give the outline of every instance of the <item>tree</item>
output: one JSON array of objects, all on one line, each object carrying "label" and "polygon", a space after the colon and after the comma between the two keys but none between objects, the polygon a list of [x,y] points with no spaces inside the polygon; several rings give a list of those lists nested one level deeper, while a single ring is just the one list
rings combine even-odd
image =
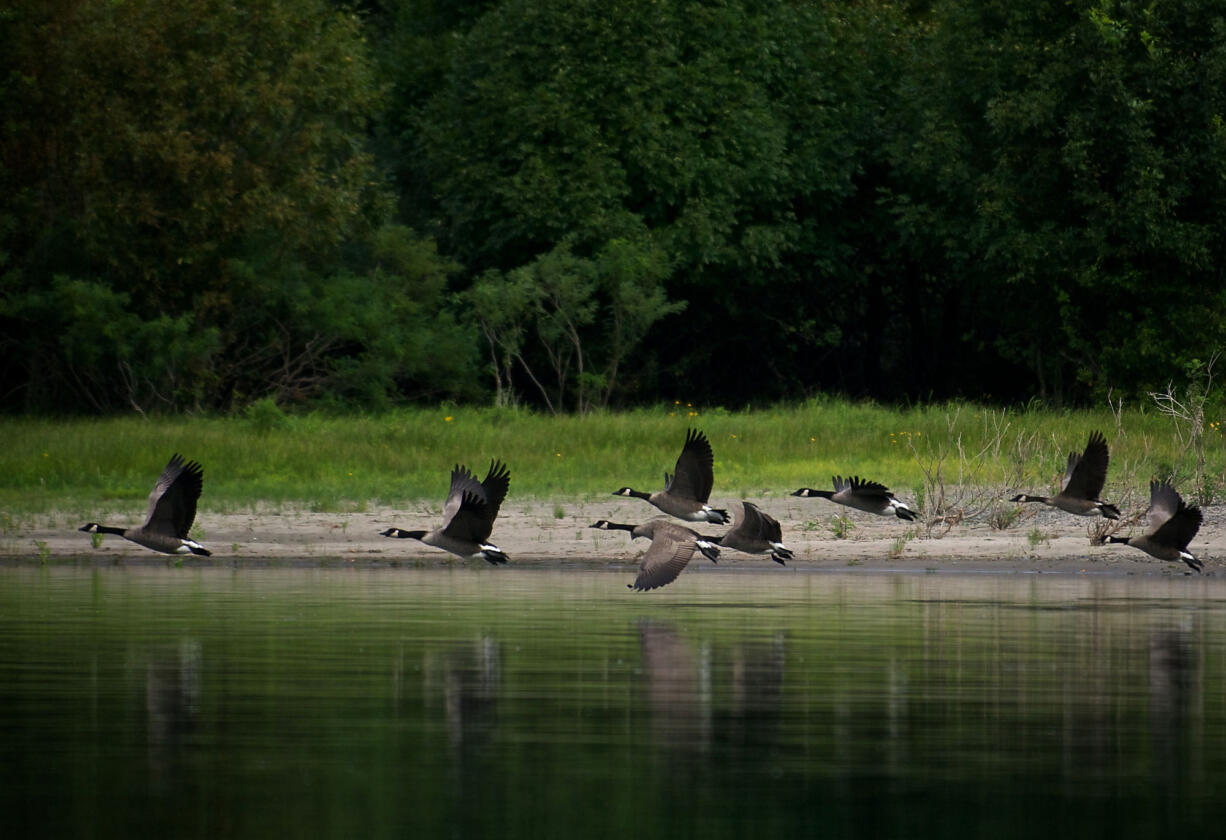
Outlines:
[{"label": "tree", "polygon": [[617,390],[622,363],[656,322],[685,309],[685,303],[669,301],[663,287],[669,267],[661,251],[646,244],[614,239],[592,258],[577,257],[568,242],[505,275],[495,271],[486,272],[466,295],[489,346],[499,405],[514,400],[512,385],[516,362],[551,412],[564,411],[568,400],[579,414],[608,404]]},{"label": "tree", "polygon": [[[291,262],[330,272],[350,240],[368,238],[382,215],[384,198],[364,146],[366,123],[379,98],[358,20],[323,2],[192,0],[169,4],[148,0],[35,0],[4,13],[0,81],[6,116],[0,140],[0,227],[4,296],[3,393],[30,408],[81,404],[77,382],[103,381],[119,375],[112,365],[81,376],[47,369],[65,357],[56,350],[57,335],[31,316],[53,277],[74,278],[77,290],[91,288],[144,325],[165,317],[201,332],[172,354],[201,364],[233,365],[241,341],[226,325],[253,315],[241,285],[250,279],[243,267],[257,262],[275,271]],[[87,329],[90,321],[66,322],[61,316],[52,322],[59,332]],[[120,395],[98,407],[115,409],[129,401]],[[118,351],[94,356],[99,365],[123,355]],[[226,403],[227,396],[210,392],[207,402]]]},{"label": "tree", "polygon": [[1044,395],[1103,394],[1111,386],[1153,391],[1194,358],[1226,341],[1226,287],[1222,282],[1222,220],[1226,202],[1217,186],[1226,170],[1226,145],[1221,116],[1226,110],[1226,55],[1221,40],[1226,23],[1218,5],[1192,0],[1152,7],[1129,3],[939,4],[939,28],[967,33],[963,46],[978,43],[969,62],[967,49],[946,50],[946,60],[979,95],[982,119],[970,142],[980,149],[976,217],[971,244],[989,281],[997,314],[994,347],[1002,357],[1026,360]]},{"label": "tree", "polygon": [[[704,3],[679,0],[614,4],[509,0],[481,15],[451,54],[453,69],[422,109],[419,129],[426,171],[439,199],[439,240],[477,275],[490,268],[506,273],[567,242],[588,255],[614,240],[638,241],[649,235],[673,265],[667,288],[670,297],[700,302],[677,335],[655,335],[655,358],[687,378],[712,366],[716,346],[700,337],[718,333],[782,361],[772,372],[782,391],[807,364],[808,350],[831,339],[822,322],[828,271],[843,259],[842,245],[824,234],[851,188],[855,161],[826,68],[835,54],[822,11],[808,4]],[[764,378],[752,352],[721,354],[724,378],[702,381],[709,393],[762,392]]]}]

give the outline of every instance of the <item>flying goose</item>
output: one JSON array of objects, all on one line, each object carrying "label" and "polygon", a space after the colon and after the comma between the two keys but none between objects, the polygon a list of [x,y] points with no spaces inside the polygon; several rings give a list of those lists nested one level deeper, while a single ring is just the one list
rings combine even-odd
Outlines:
[{"label": "flying goose", "polygon": [[707,504],[713,484],[713,454],[709,441],[701,431],[689,429],[683,449],[677,460],[673,476],[665,473],[666,489],[649,494],[624,486],[613,494],[644,499],[665,513],[687,521],[726,524],[729,520],[727,510],[712,508]]},{"label": "flying goose", "polygon": [[442,524],[431,531],[417,530],[409,531],[394,527],[381,532],[382,536],[404,539],[415,539],[464,558],[483,559],[494,565],[505,564],[508,558],[498,547],[487,542],[500,507],[509,488],[510,475],[506,465],[493,459],[484,481],[478,482],[475,475],[465,466],[457,465],[453,468],[449,493],[444,507]]},{"label": "flying goose", "polygon": [[1198,573],[1202,571],[1203,563],[1188,551],[1187,547],[1198,531],[1202,520],[1202,514],[1198,506],[1189,507],[1169,483],[1156,481],[1150,483],[1151,501],[1147,512],[1149,528],[1141,537],[1107,537],[1105,542],[1127,544],[1139,549],[1158,559],[1166,561],[1182,561]]},{"label": "flying goose", "polygon": [[1015,495],[1010,501],[1017,502],[1037,502],[1049,505],[1069,513],[1084,516],[1099,514],[1108,519],[1115,520],[1120,518],[1120,511],[1115,505],[1101,501],[1099,497],[1105,482],[1109,460],[1108,446],[1102,432],[1095,431],[1090,434],[1084,454],[1070,453],[1060,492],[1052,497],[1033,496],[1024,494]]},{"label": "flying goose", "polygon": [[918,515],[904,503],[896,498],[884,485],[854,476],[846,479],[837,475],[832,478],[834,490],[818,490],[805,487],[794,491],[791,495],[801,497],[818,497],[863,511],[882,516],[895,515],[902,520],[913,521]]},{"label": "flying goose", "polygon": [[642,558],[639,574],[633,584],[627,584],[628,588],[641,591],[656,589],[672,582],[685,568],[696,550],[713,562],[719,557],[719,548],[712,542],[686,527],[662,518],[656,518],[640,525],[620,524],[601,519],[589,527],[604,530],[623,530],[629,532],[633,539],[643,537],[650,539],[652,543]]},{"label": "flying goose", "polygon": [[187,535],[195,518],[197,502],[202,491],[203,471],[201,465],[194,461],[185,462],[180,454],[174,453],[166,465],[149,496],[148,510],[145,522],[139,527],[127,529],[105,526],[92,521],[81,527],[80,531],[101,534],[114,534],[152,550],[169,554],[193,554],[210,557],[210,552]]},{"label": "flying goose", "polygon": [[732,529],[720,537],[705,537],[705,539],[724,548],[728,548],[750,554],[770,554],[773,561],[786,566],[786,560],[793,559],[793,552],[785,547],[782,543],[781,527],[779,522],[750,502],[741,501],[743,512]]}]

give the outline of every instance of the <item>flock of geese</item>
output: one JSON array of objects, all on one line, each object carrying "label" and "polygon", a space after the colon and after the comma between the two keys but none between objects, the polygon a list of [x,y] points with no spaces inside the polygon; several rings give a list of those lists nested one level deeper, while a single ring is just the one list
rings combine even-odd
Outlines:
[{"label": "flock of geese", "polygon": [[[722,549],[767,556],[783,566],[794,554],[784,546],[779,522],[750,502],[740,501],[730,529],[721,536],[705,535],[663,516],[636,525],[599,520],[591,528],[627,531],[632,537],[651,540],[631,589],[651,591],[674,581],[697,553],[716,563]],[[432,530],[409,530],[393,527],[380,533],[385,537],[416,540],[464,558],[483,559],[494,565],[506,564],[508,555],[489,541],[498,512],[511,484],[507,465],[494,459],[482,481],[465,466],[454,466],[441,524]],[[146,519],[140,527],[123,529],[90,522],[78,530],[98,534],[115,534],[159,553],[210,556],[210,551],[188,536],[203,486],[202,465],[174,453],[150,493]],[[643,499],[665,514],[689,523],[729,524],[729,511],[710,506],[714,457],[710,443],[701,431],[690,429],[672,474],[665,473],[665,488],[651,493],[623,487],[613,494]],[[1187,550],[1203,519],[1199,507],[1188,506],[1168,481],[1151,481],[1147,531],[1136,538],[1107,537],[1106,542],[1131,545],[1162,561],[1181,561],[1199,573],[1204,565]],[[1119,508],[1099,498],[1106,479],[1109,457],[1105,436],[1092,432],[1083,453],[1070,453],[1059,493],[1051,497],[1018,494],[1010,501],[1042,503],[1072,514],[1119,519]],[[792,496],[824,499],[865,512],[913,521],[918,515],[881,484],[856,477],[833,476],[833,489],[799,488]]]}]

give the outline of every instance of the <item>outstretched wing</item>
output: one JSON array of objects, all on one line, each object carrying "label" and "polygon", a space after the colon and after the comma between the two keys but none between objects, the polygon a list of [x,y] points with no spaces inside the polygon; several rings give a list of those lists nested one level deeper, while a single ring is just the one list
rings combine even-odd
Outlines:
[{"label": "outstretched wing", "polygon": [[497,516],[501,505],[507,494],[510,482],[510,474],[506,464],[496,459],[492,461],[486,477],[481,483],[484,490],[489,511],[488,513],[491,524]]},{"label": "outstretched wing", "polygon": [[449,492],[444,507],[442,528],[447,529],[460,510],[466,494],[483,503],[486,501],[486,490],[467,467],[458,464],[453,467]]},{"label": "outstretched wing", "polygon": [[468,491],[463,491],[456,510],[443,527],[443,532],[446,536],[476,543],[484,543],[490,536],[494,519],[487,501]]},{"label": "outstretched wing", "polygon": [[143,527],[148,530],[184,539],[193,525],[198,500],[202,492],[203,470],[200,464],[194,461],[184,462],[182,456],[175,452],[168,462],[150,494],[147,516]]},{"label": "outstretched wing", "polygon": [[707,503],[713,486],[713,452],[709,442],[701,431],[690,429],[681,453],[677,460],[673,476],[666,486],[666,490],[672,495]]},{"label": "outstretched wing", "polygon": [[742,500],[742,505],[744,510],[742,522],[737,526],[743,528],[746,536],[776,543],[782,542],[781,526],[777,520],[762,511],[756,505]]},{"label": "outstretched wing", "polygon": [[688,564],[698,546],[693,538],[680,538],[672,533],[664,533],[653,538],[652,543],[643,558],[640,570],[632,587],[637,590],[649,590],[661,587],[675,580]]},{"label": "outstretched wing", "polygon": [[836,489],[839,489],[837,484],[842,483],[842,489],[849,489],[854,496],[867,500],[879,500],[885,503],[890,499],[891,495],[887,487],[877,482],[864,479],[857,476],[853,476],[845,480],[836,475]]},{"label": "outstretched wing", "polygon": [[1197,533],[1202,522],[1202,514],[1199,507],[1185,507],[1163,525],[1158,528],[1152,535],[1152,539],[1161,544],[1172,545],[1181,551],[1186,551],[1188,546]]},{"label": "outstretched wing", "polygon": [[1198,531],[1202,521],[1202,513],[1198,507],[1189,507],[1169,483],[1165,482],[1151,481],[1151,501],[1148,513],[1149,528],[1146,534],[1156,542],[1185,550]]},{"label": "outstretched wing", "polygon": [[1078,458],[1075,453],[1070,454],[1068,466],[1062,488],[1064,495],[1082,499],[1097,500],[1105,483],[1109,462],[1109,455],[1106,439],[1100,431],[1093,431],[1090,436],[1083,454]]}]

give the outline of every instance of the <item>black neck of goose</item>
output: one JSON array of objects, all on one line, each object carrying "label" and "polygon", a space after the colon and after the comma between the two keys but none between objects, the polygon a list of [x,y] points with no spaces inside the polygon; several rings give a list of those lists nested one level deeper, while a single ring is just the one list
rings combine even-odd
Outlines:
[{"label": "black neck of goose", "polygon": [[123,536],[125,535],[127,529],[108,526],[98,524],[93,527],[87,527],[79,530],[86,530],[93,533],[107,534]]},{"label": "black neck of goose", "polygon": [[630,488],[626,488],[617,495],[633,497],[646,500],[650,499],[651,494],[647,492],[635,490]]},{"label": "black neck of goose", "polygon": [[614,523],[606,521],[602,521],[603,525],[592,526],[608,530],[621,530],[629,532],[633,532],[636,526],[630,524]]},{"label": "black neck of goose", "polygon": [[804,497],[823,498],[829,500],[834,495],[834,491],[826,490],[818,490],[810,488],[802,488],[791,494],[800,497]]},{"label": "black neck of goose", "polygon": [[381,533],[384,536],[403,539],[415,539],[420,540],[425,536],[427,532],[423,530],[408,531],[396,528],[391,528]]},{"label": "black neck of goose", "polygon": [[1130,538],[1124,537],[1107,536],[1104,541],[1107,543],[1128,544],[1130,543]]}]

